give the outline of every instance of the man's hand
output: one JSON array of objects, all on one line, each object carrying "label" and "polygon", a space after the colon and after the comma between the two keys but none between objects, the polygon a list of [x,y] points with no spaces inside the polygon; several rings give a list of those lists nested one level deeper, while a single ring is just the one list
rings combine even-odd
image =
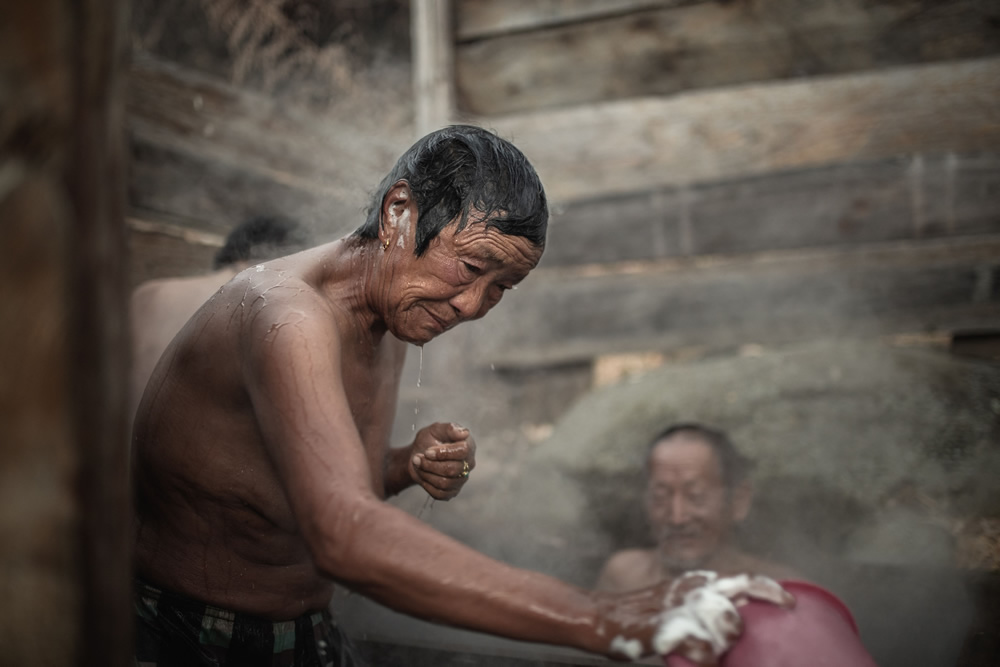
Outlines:
[{"label": "man's hand", "polygon": [[599,605],[600,631],[611,643],[606,650],[609,657],[618,660],[634,660],[652,654],[681,656],[701,667],[716,666],[721,655],[732,646],[742,632],[744,626],[736,608],[751,599],[766,600],[785,607],[794,606],[794,598],[776,582],[764,577],[747,575],[719,578],[715,572],[697,571],[687,573],[672,582],[664,582],[651,587],[626,593],[593,593]]},{"label": "man's hand", "polygon": [[736,609],[752,598],[771,602],[787,608],[794,605],[794,598],[776,582],[766,577],[745,574],[731,577],[719,578],[715,572],[694,571],[685,574],[673,582],[666,600],[667,611],[653,640],[653,649],[660,655],[674,653],[683,656],[697,665],[706,667],[717,665],[722,654],[729,649],[742,633],[744,624]]},{"label": "man's hand", "polygon": [[458,494],[468,479],[470,472],[475,468],[475,443],[468,429],[452,423],[436,423],[420,430],[413,443],[409,466],[410,475],[413,481],[425,489],[430,496],[437,500],[449,500]]}]

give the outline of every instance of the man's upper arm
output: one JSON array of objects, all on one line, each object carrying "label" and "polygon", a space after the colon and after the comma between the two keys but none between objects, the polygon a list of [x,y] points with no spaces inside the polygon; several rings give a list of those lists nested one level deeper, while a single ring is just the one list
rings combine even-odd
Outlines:
[{"label": "man's upper arm", "polygon": [[308,316],[296,312],[279,315],[279,320],[267,322],[261,313],[249,327],[242,348],[245,381],[264,443],[300,525],[309,541],[318,536],[309,533],[330,524],[335,512],[347,509],[342,502],[330,502],[338,497],[358,499],[373,495],[370,486],[371,477],[362,442],[350,410],[343,382],[339,339],[335,325],[318,316]]}]

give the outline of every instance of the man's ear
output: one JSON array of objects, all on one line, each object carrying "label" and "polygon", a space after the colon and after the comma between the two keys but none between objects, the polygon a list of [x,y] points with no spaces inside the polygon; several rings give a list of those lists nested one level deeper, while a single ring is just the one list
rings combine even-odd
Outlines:
[{"label": "man's ear", "polygon": [[416,209],[409,183],[402,179],[393,184],[383,197],[379,220],[379,237],[383,244],[393,239],[398,230],[402,221],[411,217],[415,218]]},{"label": "man's ear", "polygon": [[747,517],[752,503],[753,491],[752,484],[748,481],[739,482],[732,490],[731,501],[732,520],[737,523],[742,521]]}]

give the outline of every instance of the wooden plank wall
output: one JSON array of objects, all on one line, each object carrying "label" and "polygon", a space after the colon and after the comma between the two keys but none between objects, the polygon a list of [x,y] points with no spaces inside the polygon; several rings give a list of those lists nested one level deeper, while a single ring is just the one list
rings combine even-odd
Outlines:
[{"label": "wooden plank wall", "polygon": [[607,354],[689,348],[734,348],[748,343],[779,344],[821,336],[931,334],[932,338],[965,328],[1000,326],[994,272],[1000,257],[1000,5],[985,1],[895,2],[768,0],[729,2],[669,0],[610,3],[594,2],[455,0],[456,117],[494,128],[520,146],[536,166],[553,204],[548,250],[538,271],[499,308],[519,326],[473,325],[469,334],[470,357],[495,366],[526,369],[583,361]]},{"label": "wooden plank wall", "polygon": [[523,147],[538,169],[552,199],[558,202],[696,183],[706,183],[752,175],[925,154],[938,155],[954,152],[995,152],[1000,143],[1000,57],[949,64],[935,64],[826,78],[743,86],[735,90],[723,89],[489,118],[485,120]]},{"label": "wooden plank wall", "polygon": [[460,109],[474,114],[491,115],[549,107],[566,106],[758,82],[876,70],[893,66],[980,57],[1000,53],[1000,6],[987,0],[962,0],[932,3],[915,0],[875,3],[858,0],[718,2],[542,3],[502,8],[505,3],[471,0],[457,4],[456,85]]},{"label": "wooden plank wall", "polygon": [[559,206],[553,216],[543,266],[563,266],[610,262],[643,261],[686,256],[745,253],[804,248],[847,246],[997,233],[1000,210],[1000,155],[984,155],[970,152],[853,162],[730,179],[693,186],[665,187],[642,193],[578,199]]},{"label": "wooden plank wall", "polygon": [[[310,230],[318,242],[338,237],[359,225],[367,195],[405,147],[395,132],[372,132],[364,119],[334,116],[321,117],[309,110],[248,91],[168,62],[137,56],[130,70],[127,93],[127,121],[129,132],[129,199],[130,221],[130,245],[140,257],[133,257],[129,283],[134,285],[150,278],[206,272],[212,263],[202,263],[233,227],[254,215],[278,214],[298,220]],[[183,259],[185,245],[190,251],[188,260]]]},{"label": "wooden plank wall", "polygon": [[993,326],[1000,320],[1000,240],[989,237],[910,244],[881,244],[873,248],[822,250],[684,260],[567,270],[542,271],[538,280],[509,297],[495,316],[518,324],[510,327],[474,324],[470,336],[475,352],[471,355],[497,368],[525,370],[545,366],[557,366],[624,352],[700,350],[705,353],[728,352],[749,344],[772,346],[823,338],[858,337],[878,338],[912,332],[926,333]]}]

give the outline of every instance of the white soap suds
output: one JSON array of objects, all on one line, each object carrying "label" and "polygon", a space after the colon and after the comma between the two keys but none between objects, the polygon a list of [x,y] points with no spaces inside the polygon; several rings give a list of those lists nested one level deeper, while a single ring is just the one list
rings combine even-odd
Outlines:
[{"label": "white soap suds", "polygon": [[637,639],[627,639],[618,634],[611,642],[611,650],[619,653],[627,657],[631,660],[637,660],[642,654],[642,643]]},{"label": "white soap suds", "polygon": [[[783,591],[777,583],[764,577],[752,577],[743,575],[721,578],[714,572],[691,572],[677,579],[671,587],[667,595],[667,603],[676,605],[665,613],[653,640],[653,649],[662,656],[682,648],[686,657],[701,659],[705,650],[710,650],[717,658],[732,646],[742,629],[742,621],[736,608],[737,603],[748,598],[764,599],[774,602],[780,602]],[[683,597],[678,599],[679,592],[697,576],[703,581],[683,593]]]}]

